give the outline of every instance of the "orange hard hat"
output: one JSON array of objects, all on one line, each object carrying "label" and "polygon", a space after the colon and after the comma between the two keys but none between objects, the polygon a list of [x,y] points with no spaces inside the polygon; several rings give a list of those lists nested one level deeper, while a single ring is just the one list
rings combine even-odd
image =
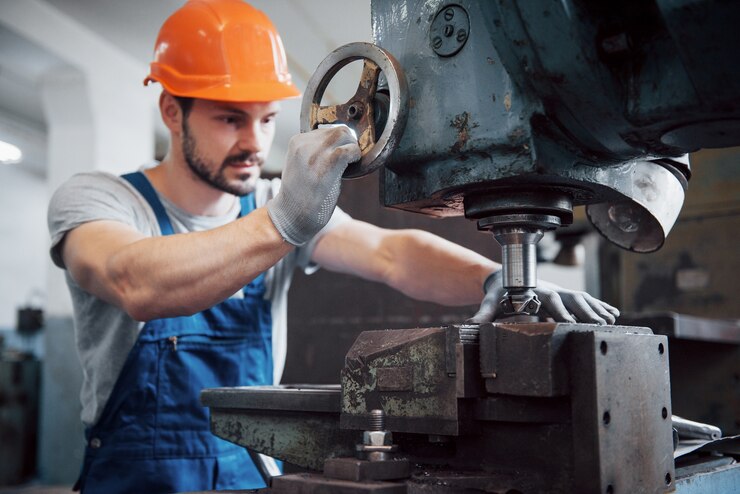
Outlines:
[{"label": "orange hard hat", "polygon": [[144,81],[145,85],[152,81],[159,82],[171,94],[178,96],[237,102],[272,101],[300,96],[300,92],[291,81],[282,41],[274,26],[264,13],[240,0],[191,0],[165,20],[161,28],[155,45],[154,60],[150,65],[150,73]]}]

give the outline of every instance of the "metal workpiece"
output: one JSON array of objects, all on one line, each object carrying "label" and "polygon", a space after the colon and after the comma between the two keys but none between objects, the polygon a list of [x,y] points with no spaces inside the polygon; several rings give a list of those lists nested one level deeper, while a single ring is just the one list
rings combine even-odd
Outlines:
[{"label": "metal workpiece", "polygon": [[[391,53],[373,44],[358,42],[345,45],[333,51],[320,64],[309,81],[303,96],[300,119],[300,132],[308,132],[323,124],[344,124],[355,131],[363,158],[358,162],[350,163],[343,175],[344,178],[357,178],[370,173],[383,165],[394,150],[404,131],[408,105],[408,90],[403,70]],[[364,60],[364,66],[356,93],[346,103],[330,106],[321,106],[323,95],[333,77],[345,66],[356,60]],[[379,91],[378,85],[381,72],[386,83],[383,91]]]},{"label": "metal workpiece", "polygon": [[459,342],[464,345],[467,344],[478,344],[480,336],[480,324],[463,324],[456,327],[458,331]]}]

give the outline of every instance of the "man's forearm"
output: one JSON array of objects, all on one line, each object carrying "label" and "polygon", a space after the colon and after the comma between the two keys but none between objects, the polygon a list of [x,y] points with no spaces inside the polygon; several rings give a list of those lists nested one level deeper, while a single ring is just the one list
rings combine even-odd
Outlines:
[{"label": "man's forearm", "polygon": [[382,248],[387,250],[387,256],[392,262],[385,278],[386,283],[407,295],[414,298],[446,305],[458,305],[479,304],[483,297],[482,285],[487,276],[496,269],[500,269],[500,265],[470,250],[436,236],[430,233],[418,230],[398,230],[384,239]]},{"label": "man's forearm", "polygon": [[188,315],[201,311],[231,296],[243,286],[270,267],[292,250],[276,230],[264,209],[258,209],[247,216],[220,228],[208,231],[141,239],[126,245],[109,257],[98,275],[83,276],[84,280],[76,280],[86,289],[119,306],[135,319],[143,321],[164,317]]}]

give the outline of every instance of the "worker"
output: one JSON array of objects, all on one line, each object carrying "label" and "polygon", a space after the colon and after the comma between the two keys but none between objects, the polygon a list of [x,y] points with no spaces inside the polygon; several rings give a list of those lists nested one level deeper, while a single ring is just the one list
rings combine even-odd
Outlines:
[{"label": "worker", "polygon": [[[211,435],[207,410],[199,404],[200,389],[223,386],[270,385],[278,379],[285,358],[286,296],[294,268],[310,272],[319,267],[384,283],[411,297],[451,305],[482,304],[475,323],[494,319],[501,293],[500,266],[486,258],[426,232],[415,230],[386,230],[354,219],[336,207],[343,170],[362,156],[356,139],[346,127],[319,129],[292,137],[280,181],[260,178],[261,169],[270,150],[281,100],[300,96],[288,72],[280,36],[264,13],[239,0],[191,0],[170,16],[160,30],[146,83],[158,82],[162,87],[158,110],[172,140],[167,154],[159,163],[119,177],[98,171],[74,175],[55,192],[48,209],[52,260],[65,272],[74,308],[77,347],[83,370],[82,420],[86,428],[86,455],[77,487],[88,493],[144,492],[148,493],[257,488],[265,485],[243,449]],[[613,323],[619,311],[587,294],[543,283],[537,289],[545,312],[556,320]]]}]

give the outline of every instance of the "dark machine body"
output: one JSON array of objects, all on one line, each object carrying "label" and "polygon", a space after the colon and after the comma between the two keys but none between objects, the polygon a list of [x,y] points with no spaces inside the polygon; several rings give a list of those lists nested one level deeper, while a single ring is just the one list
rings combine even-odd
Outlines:
[{"label": "dark machine body", "polygon": [[[318,123],[337,123],[337,115],[348,115],[349,126],[364,122],[386,148],[371,150],[375,161],[352,177],[380,168],[381,202],[389,207],[440,217],[465,215],[502,244],[504,296],[501,301],[509,320],[481,325],[363,332],[348,353],[339,388],[245,388],[205,390],[201,401],[211,409],[213,433],[238,444],[316,472],[273,478],[271,493],[587,493],[736,492],[740,487],[737,440],[717,441],[703,458],[676,467],[677,430],[691,429],[672,417],[667,338],[643,326],[606,326],[537,322],[536,244],[545,232],[572,223],[574,206],[586,205],[587,216],[602,235],[624,249],[647,253],[661,248],[679,213],[692,174],[685,154],[702,148],[740,146],[740,3],[720,0],[585,1],[376,0],[371,4],[374,43],[395,59],[376,62],[386,74],[360,86],[356,98],[344,106],[311,110]],[[329,57],[319,83],[309,83],[306,96],[325,87],[324,74],[331,78],[348,59],[363,59],[374,51],[362,47],[355,52],[340,49]],[[367,128],[357,128],[362,148]],[[736,326],[727,341],[740,341]]]}]

